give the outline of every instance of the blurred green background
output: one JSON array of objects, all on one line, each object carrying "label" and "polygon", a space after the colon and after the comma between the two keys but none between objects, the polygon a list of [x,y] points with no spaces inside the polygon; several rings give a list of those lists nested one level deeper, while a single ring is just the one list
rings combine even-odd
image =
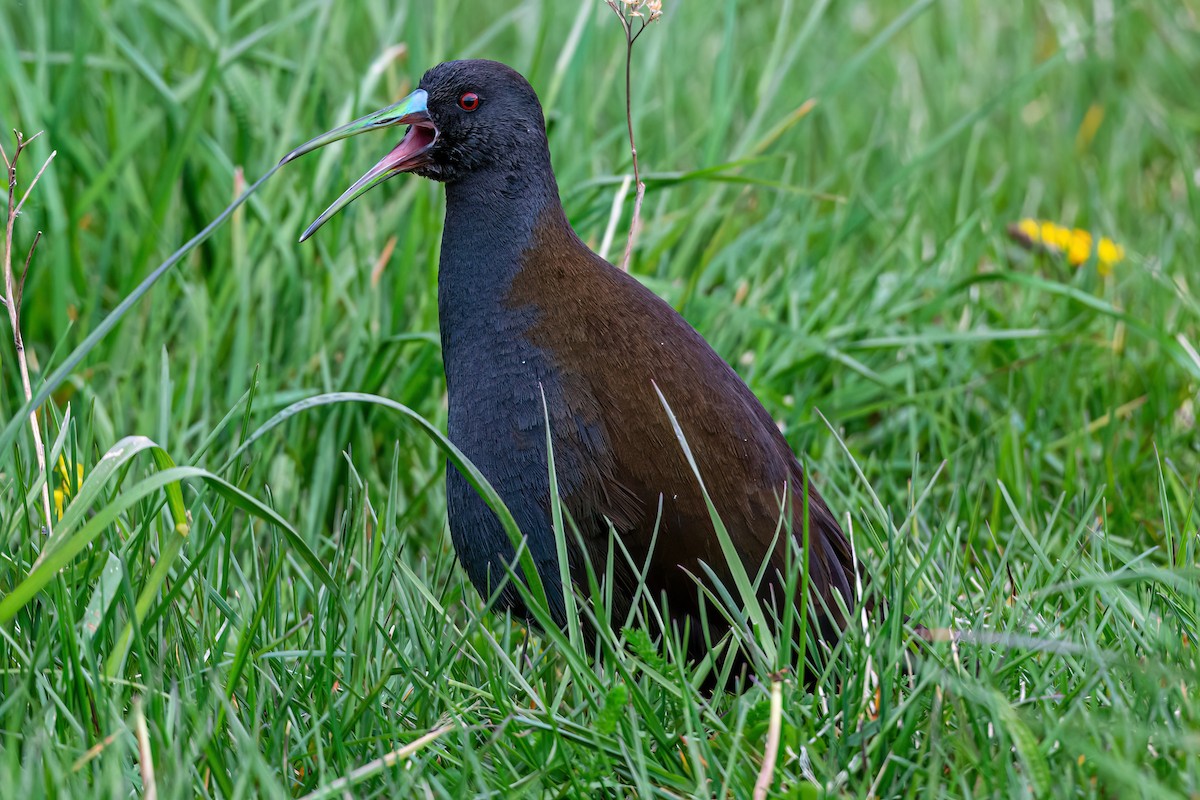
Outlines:
[{"label": "blurred green background", "polygon": [[[775,792],[792,796],[1195,796],[1200,790],[1196,712],[1196,504],[1200,446],[1193,424],[1200,369],[1196,255],[1200,250],[1200,8],[1193,2],[727,2],[672,2],[636,45],[632,101],[647,195],[632,272],[679,309],[739,371],[783,427],[892,600],[932,628],[961,627],[987,634],[968,646],[937,645],[914,678],[904,678],[902,643],[874,632],[851,637],[816,695],[789,683]],[[54,533],[65,542],[110,508],[79,556],[0,627],[0,782],[25,797],[146,792],[144,743],[156,762],[160,796],[299,796],[351,775],[354,796],[446,796],[523,792],[539,796],[749,796],[760,766],[769,705],[762,687],[708,703],[688,687],[689,671],[646,642],[584,670],[543,639],[487,614],[455,565],[444,530],[443,455],[419,428],[384,409],[343,401],[300,412],[238,449],[281,408],[326,392],[386,395],[446,428],[435,297],[442,188],[403,176],[357,201],[304,246],[295,242],[305,225],[395,142],[386,135],[356,138],[289,165],[163,279],[55,386],[44,417],[60,501],[78,512]],[[630,217],[622,33],[603,2],[69,2],[6,2],[0,9],[0,128],[44,133],[21,157],[21,186],[57,151],[16,225],[15,262],[41,229],[21,312],[35,390],[156,266],[298,142],[403,96],[429,66],[450,58],[495,57],[524,72],[542,97],[564,206],[583,239],[619,259]],[[0,594],[14,591],[45,547],[32,442],[22,427],[0,452]],[[224,494],[200,477],[182,484],[192,529],[177,542],[162,491],[132,497],[164,465],[142,455],[83,494],[79,482],[120,438],[146,435],[174,459],[237,487]],[[1005,228],[1027,216],[1081,228],[1122,243],[1127,255],[1111,276],[1018,246]],[[7,423],[25,402],[11,345],[0,345],[0,408]],[[395,768],[374,760],[443,727]],[[301,540],[337,580],[323,586],[294,543]],[[293,526],[290,541],[254,500]]]}]

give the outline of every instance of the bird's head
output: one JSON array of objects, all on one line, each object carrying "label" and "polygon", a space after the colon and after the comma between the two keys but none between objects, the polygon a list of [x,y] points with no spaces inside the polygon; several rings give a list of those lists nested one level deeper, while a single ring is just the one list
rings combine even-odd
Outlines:
[{"label": "bird's head", "polygon": [[300,239],[304,241],[331,217],[367,191],[399,173],[413,173],[449,184],[469,175],[497,169],[518,170],[531,156],[535,158],[546,152],[545,126],[540,103],[532,87],[518,72],[499,62],[482,60],[445,61],[426,72],[414,92],[393,105],[332,130],[296,148],[282,159],[284,163],[331,143],[364,132],[401,125],[409,126],[403,138],[388,154],[362,176],[311,224]]}]

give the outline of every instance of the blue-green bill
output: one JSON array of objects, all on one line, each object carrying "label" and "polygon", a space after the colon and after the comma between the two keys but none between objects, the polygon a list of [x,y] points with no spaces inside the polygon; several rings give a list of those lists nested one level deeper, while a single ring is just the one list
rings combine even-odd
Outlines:
[{"label": "blue-green bill", "polygon": [[400,125],[411,126],[397,146],[351,186],[312,223],[300,238],[301,242],[305,241],[330,218],[358,197],[392,177],[403,172],[411,171],[424,163],[424,156],[437,140],[437,128],[432,124],[427,108],[427,92],[418,89],[397,103],[318,136],[290,152],[281,161],[281,165],[336,141],[369,131]]}]

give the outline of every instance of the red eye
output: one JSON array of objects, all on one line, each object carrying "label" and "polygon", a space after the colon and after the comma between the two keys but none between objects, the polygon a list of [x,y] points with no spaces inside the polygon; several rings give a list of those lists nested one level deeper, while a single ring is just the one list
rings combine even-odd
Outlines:
[{"label": "red eye", "polygon": [[479,106],[480,100],[477,94],[472,92],[466,92],[459,98],[458,105],[464,110],[469,112],[476,110]]}]

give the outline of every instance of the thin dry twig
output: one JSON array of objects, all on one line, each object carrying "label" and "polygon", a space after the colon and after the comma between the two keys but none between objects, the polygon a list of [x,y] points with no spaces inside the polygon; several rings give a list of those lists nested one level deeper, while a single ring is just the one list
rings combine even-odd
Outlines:
[{"label": "thin dry twig", "polygon": [[782,674],[772,676],[770,691],[770,712],[767,735],[764,751],[763,761],[753,789],[753,800],[765,800],[773,782],[781,735],[782,717]]},{"label": "thin dry twig", "polygon": [[417,739],[379,758],[373,760],[353,770],[346,775],[305,795],[301,800],[315,800],[339,795],[349,796],[348,790],[364,780],[404,761],[452,729],[453,725],[444,725],[428,732]]},{"label": "thin dry twig", "polygon": [[[12,245],[16,219],[40,178],[56,155],[56,151],[50,154],[18,202],[16,198],[18,161],[24,149],[41,134],[41,132],[26,140],[21,132],[13,130],[17,144],[11,159],[0,145],[0,153],[3,157],[8,173],[8,210],[5,234],[5,245],[3,258],[4,304],[7,308],[26,403],[33,399],[27,358],[20,327],[20,308],[25,282],[34,251],[41,237],[41,231],[37,233],[25,259],[24,267],[19,281],[15,279],[12,266]],[[47,466],[38,417],[38,408],[30,411],[30,425],[38,467],[45,479],[42,488],[42,497],[45,529],[47,536],[53,532],[50,496],[50,473]]]},{"label": "thin dry twig", "polygon": [[148,728],[140,696],[134,700],[133,707],[136,739],[138,744],[139,760],[139,767],[142,777],[142,797],[146,800],[156,800],[157,794],[155,773],[149,739]]},{"label": "thin dry twig", "polygon": [[634,132],[631,102],[632,60],[633,45],[649,25],[662,16],[661,0],[604,0],[617,16],[626,38],[625,89],[627,127],[632,159],[633,179],[636,187],[634,209],[624,254],[620,266],[623,271],[628,272],[633,247],[640,228],[640,214],[645,192],[645,184],[640,178],[639,164]]},{"label": "thin dry twig", "polygon": [[22,272],[21,277],[16,286],[16,305],[19,309],[22,303],[24,287],[28,274],[30,264],[35,250],[42,236],[42,231],[38,230],[27,254]]},{"label": "thin dry twig", "polygon": [[[17,205],[15,211],[13,212],[14,216],[20,214],[21,209],[44,172],[56,155],[56,151],[52,151],[36,175],[27,188],[21,200]],[[41,132],[19,144],[18,151],[14,156],[10,170],[12,182],[10,186],[10,190],[15,190],[15,176],[16,158],[20,151],[39,136]]]}]

